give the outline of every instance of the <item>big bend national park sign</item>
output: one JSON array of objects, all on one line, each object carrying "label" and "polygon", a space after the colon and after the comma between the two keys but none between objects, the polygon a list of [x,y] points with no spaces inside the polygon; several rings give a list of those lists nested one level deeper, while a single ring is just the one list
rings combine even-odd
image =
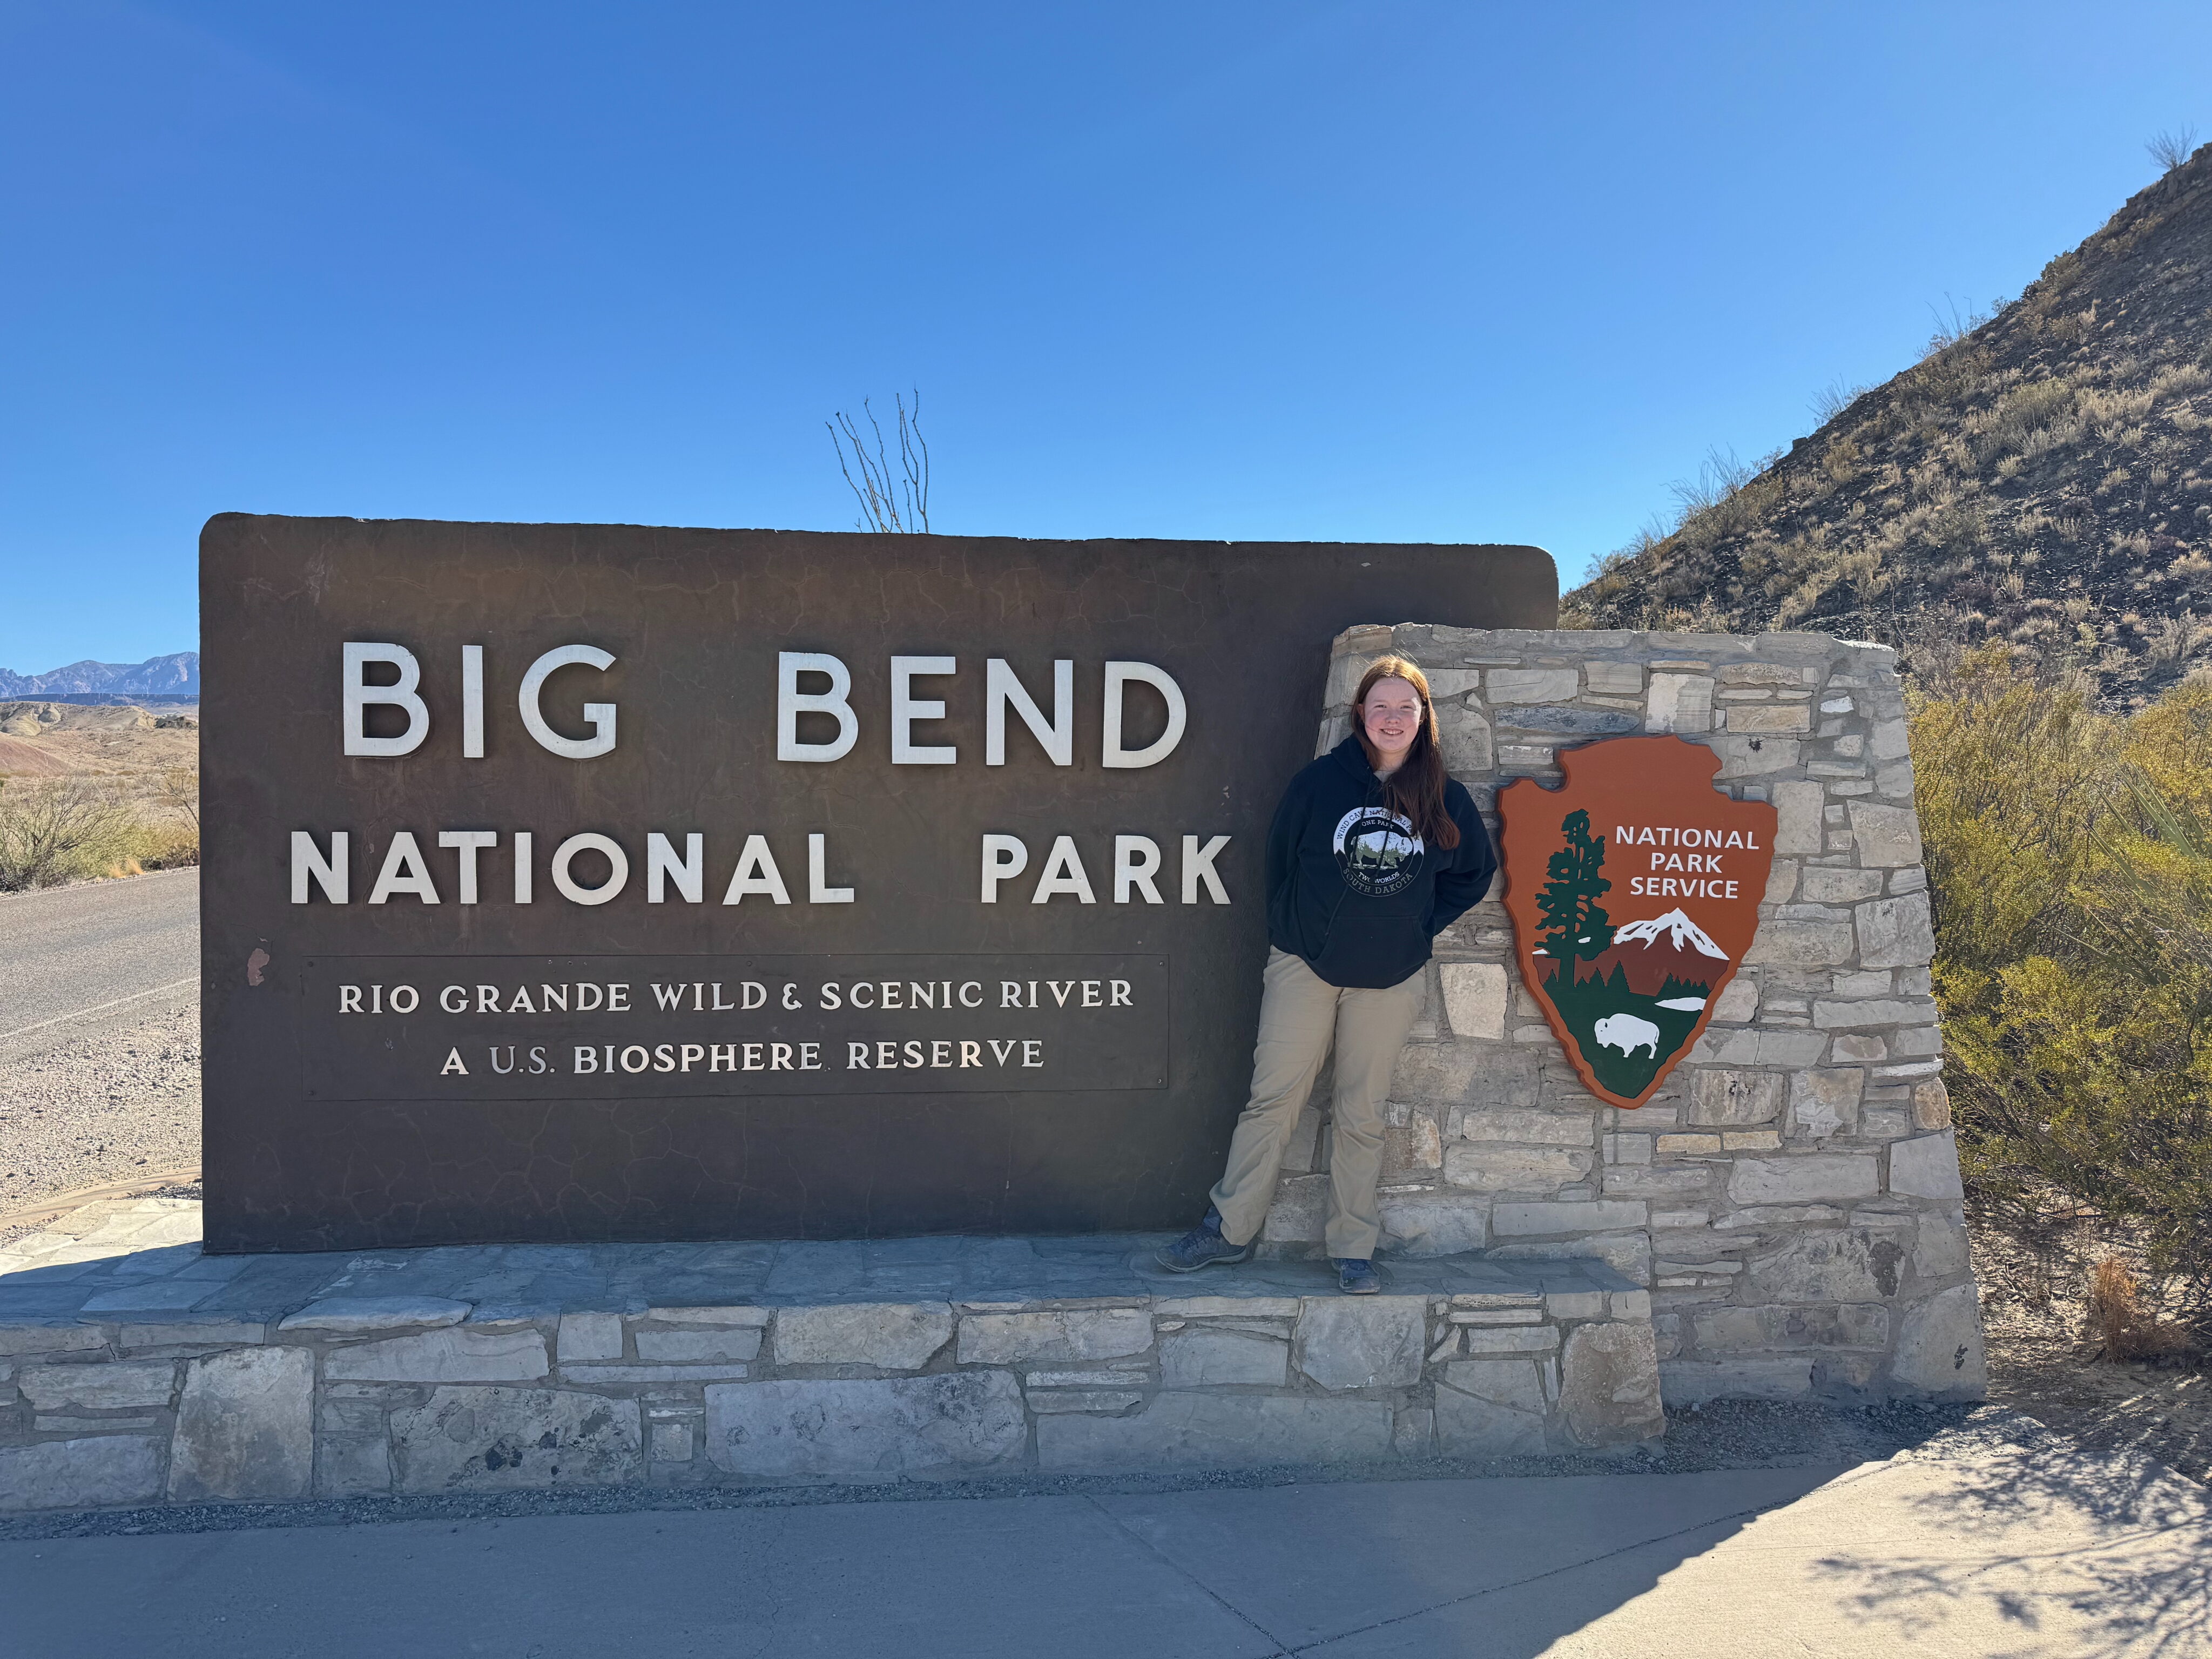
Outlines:
[{"label": "big bend national park sign", "polygon": [[1535,548],[1097,542],[220,516],[203,532],[204,1148],[208,1247],[220,1252],[512,1241],[877,1237],[938,1231],[1087,1231],[1181,1226],[1201,1208],[1247,1085],[1265,951],[1262,841],[1279,792],[1310,755],[1331,639],[1352,623],[1414,617],[1464,626],[1549,628],[1557,610],[1553,562]]},{"label": "big bend national park sign", "polygon": [[1521,973],[1587,1088],[1612,1106],[1642,1106],[1703,1031],[1753,940],[1771,862],[1778,810],[1765,801],[1736,801],[1711,787],[1722,758],[1710,748],[1671,735],[1611,738],[1559,752],[1565,782],[1556,789],[1522,778],[1498,792],[1505,904],[1514,924]]}]

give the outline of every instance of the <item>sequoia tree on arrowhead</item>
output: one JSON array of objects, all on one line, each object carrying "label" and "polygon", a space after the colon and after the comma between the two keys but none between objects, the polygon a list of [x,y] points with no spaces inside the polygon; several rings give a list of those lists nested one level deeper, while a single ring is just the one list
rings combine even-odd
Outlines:
[{"label": "sequoia tree on arrowhead", "polygon": [[1561,824],[1566,844],[1550,856],[1546,868],[1551,879],[1538,890],[1534,900],[1546,921],[1541,950],[1557,963],[1552,978],[1565,975],[1569,987],[1577,981],[1579,961],[1595,959],[1613,945],[1614,931],[1607,913],[1596,902],[1613,884],[1601,873],[1606,854],[1605,838],[1591,836],[1589,812],[1579,808],[1567,815]]}]

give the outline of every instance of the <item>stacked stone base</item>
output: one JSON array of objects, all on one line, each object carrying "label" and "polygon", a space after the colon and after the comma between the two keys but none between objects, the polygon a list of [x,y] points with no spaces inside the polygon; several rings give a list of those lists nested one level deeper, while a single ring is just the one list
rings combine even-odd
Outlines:
[{"label": "stacked stone base", "polygon": [[[1437,937],[1423,1013],[1396,1065],[1389,1097],[1380,1206],[1386,1251],[1486,1251],[1491,1258],[1592,1256],[1652,1291],[1665,1396],[1671,1406],[1717,1398],[1968,1400],[1984,1395],[1986,1371],[1930,968],[1935,940],[1902,692],[1892,650],[1820,635],[1480,630],[1409,623],[1350,629],[1334,643],[1316,747],[1325,751],[1351,730],[1351,696],[1376,657],[1409,656],[1429,677],[1447,763],[1495,829],[1497,791],[1522,780],[1561,784],[1563,751],[1608,738],[1668,734],[1709,750],[1722,794],[1773,803],[1778,821],[1756,939],[1714,1002],[1710,1025],[1641,1109],[1615,1109],[1590,1095],[1522,978],[1502,884]],[[1297,1127],[1263,1232],[1267,1249],[1295,1254],[1322,1249],[1328,1188],[1328,1092],[1320,1089]],[[1672,901],[1635,895],[1636,862],[1613,843],[1606,902],[1614,924],[1652,917]],[[1594,831],[1616,844],[1619,817]]]},{"label": "stacked stone base", "polygon": [[892,1243],[406,1251],[349,1258],[203,1258],[189,1249],[32,1268],[0,1276],[0,1508],[24,1510],[625,1485],[664,1487],[920,1479],[1545,1454],[1635,1444],[1662,1431],[1649,1295],[1599,1263],[1494,1264],[1464,1257],[1395,1263],[1388,1295],[1350,1299],[1314,1263],[1267,1263],[1180,1281],[1148,1267],[1149,1239],[900,1241]]}]

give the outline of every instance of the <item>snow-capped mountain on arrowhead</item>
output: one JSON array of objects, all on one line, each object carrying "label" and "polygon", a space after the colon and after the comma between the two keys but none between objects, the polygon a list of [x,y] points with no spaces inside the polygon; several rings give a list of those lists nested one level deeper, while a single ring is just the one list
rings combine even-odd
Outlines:
[{"label": "snow-capped mountain on arrowhead", "polygon": [[1678,907],[1657,917],[1626,923],[1615,930],[1615,944],[1632,941],[1647,945],[1656,940],[1662,932],[1669,933],[1671,948],[1680,951],[1686,945],[1698,952],[1725,963],[1728,959],[1726,953]]},{"label": "snow-capped mountain on arrowhead", "polygon": [[1623,972],[1630,989],[1641,995],[1657,996],[1671,983],[1679,989],[1695,986],[1707,991],[1729,960],[1725,951],[1678,908],[1656,917],[1625,923],[1615,930],[1613,944],[1593,961],[1584,974],[1610,979],[1617,966]]}]

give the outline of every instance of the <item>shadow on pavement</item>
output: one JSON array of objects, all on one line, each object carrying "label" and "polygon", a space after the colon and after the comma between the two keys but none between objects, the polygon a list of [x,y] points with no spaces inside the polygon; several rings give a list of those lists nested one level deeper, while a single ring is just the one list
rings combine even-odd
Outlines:
[{"label": "shadow on pavement", "polygon": [[1919,1536],[1944,1540],[1943,1551],[1909,1547],[1893,1555],[1857,1549],[1835,1551],[1819,1562],[1822,1577],[1858,1620],[1917,1644],[1948,1625],[1977,1621],[2006,1626],[2015,1638],[2004,1650],[2018,1659],[2089,1651],[2114,1659],[2168,1659],[2212,1653],[2212,1504],[2203,1489],[2139,1454],[2087,1449],[2022,1418],[2007,1425],[1960,1431],[1923,1452],[1905,1454],[1893,1470],[1904,1480],[1923,1477],[1901,1500]]}]

